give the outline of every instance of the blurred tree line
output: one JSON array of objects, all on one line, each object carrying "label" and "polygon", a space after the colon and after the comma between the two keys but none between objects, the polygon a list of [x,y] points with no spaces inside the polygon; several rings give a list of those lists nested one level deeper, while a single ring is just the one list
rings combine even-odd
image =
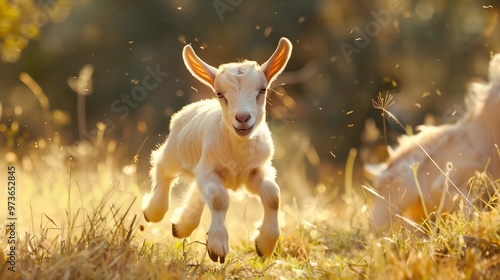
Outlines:
[{"label": "blurred tree line", "polygon": [[[39,84],[49,102],[51,115],[65,144],[88,140],[94,141],[99,131],[97,123],[106,124],[105,137],[117,138],[127,157],[134,154],[148,136],[140,155],[145,170],[149,151],[167,135],[170,115],[191,101],[212,96],[208,89],[193,79],[183,65],[180,52],[186,43],[192,44],[201,58],[214,65],[246,58],[262,63],[270,56],[280,37],[288,37],[294,45],[294,52],[285,73],[275,85],[276,93],[270,95],[269,121],[278,145],[277,161],[284,160],[307,140],[306,156],[309,162],[311,181],[337,182],[350,148],[383,145],[382,135],[371,127],[373,133],[367,133],[365,121],[372,118],[377,128],[383,127],[380,112],[374,109],[371,102],[380,92],[395,95],[395,104],[389,109],[406,125],[420,125],[430,112],[437,123],[457,121],[445,114],[460,107],[468,83],[472,78],[487,78],[487,62],[492,53],[500,52],[500,28],[497,18],[499,9],[493,1],[403,0],[347,1],[316,0],[310,1],[277,0],[267,1],[223,0],[204,1],[182,0],[169,1],[19,0],[0,0],[0,33],[1,47],[0,82],[1,122],[5,131],[13,117],[19,119],[23,137],[35,140],[46,135],[46,119],[40,118],[41,110],[39,100],[19,78],[23,71]],[[76,93],[68,86],[68,78],[76,76],[85,65],[93,65],[92,91],[84,95]],[[392,144],[402,130],[389,121],[388,141]],[[377,161],[384,157],[366,151],[362,156],[364,160]],[[144,79],[149,75],[156,86],[145,88]],[[77,126],[79,118],[86,118],[85,133]],[[76,108],[84,102],[84,115]],[[0,141],[2,145],[7,143],[4,136]]]}]

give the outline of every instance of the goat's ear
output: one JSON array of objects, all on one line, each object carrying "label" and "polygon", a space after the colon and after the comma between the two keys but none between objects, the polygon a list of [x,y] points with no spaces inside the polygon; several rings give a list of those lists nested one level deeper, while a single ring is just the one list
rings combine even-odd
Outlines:
[{"label": "goat's ear", "polygon": [[183,59],[186,66],[193,76],[214,90],[214,86],[215,78],[217,71],[217,69],[213,67],[206,63],[198,57],[191,46],[192,45],[186,45],[183,50]]},{"label": "goat's ear", "polygon": [[265,75],[269,84],[283,71],[291,55],[292,51],[292,44],[288,39],[283,37],[280,40],[277,48],[273,54],[266,62],[262,64],[261,68]]}]

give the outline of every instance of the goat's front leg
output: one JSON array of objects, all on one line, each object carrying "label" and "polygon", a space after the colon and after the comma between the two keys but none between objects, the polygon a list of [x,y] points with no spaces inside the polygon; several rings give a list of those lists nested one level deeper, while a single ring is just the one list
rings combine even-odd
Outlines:
[{"label": "goat's front leg", "polygon": [[261,226],[259,228],[259,234],[255,240],[256,251],[259,256],[270,256],[274,251],[278,239],[280,235],[280,230],[278,222],[278,212],[280,205],[280,189],[274,179],[275,169],[269,166],[265,169],[257,168],[251,171],[249,179],[247,183],[247,189],[253,193],[260,196],[264,210],[264,214]]},{"label": "goat's front leg", "polygon": [[229,206],[229,196],[220,179],[215,172],[204,172],[206,173],[196,175],[196,179],[202,195],[211,212],[212,220],[207,236],[207,243],[208,253],[212,261],[216,262],[220,259],[220,263],[224,263],[225,257],[229,251],[228,234],[225,223],[226,214]]}]

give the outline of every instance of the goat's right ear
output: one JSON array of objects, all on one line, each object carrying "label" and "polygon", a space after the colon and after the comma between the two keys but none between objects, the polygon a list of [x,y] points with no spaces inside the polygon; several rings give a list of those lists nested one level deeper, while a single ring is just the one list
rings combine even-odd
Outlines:
[{"label": "goat's right ear", "polygon": [[192,45],[186,45],[183,50],[183,59],[186,66],[193,76],[214,90],[214,86],[215,78],[217,71],[217,69],[213,67],[206,63],[198,57],[191,46]]},{"label": "goat's right ear", "polygon": [[263,71],[268,81],[268,84],[271,84],[272,81],[277,78],[280,73],[284,70],[292,52],[292,48],[293,48],[291,43],[288,39],[283,37],[280,40],[277,48],[270,58],[266,62],[262,64],[261,68]]}]

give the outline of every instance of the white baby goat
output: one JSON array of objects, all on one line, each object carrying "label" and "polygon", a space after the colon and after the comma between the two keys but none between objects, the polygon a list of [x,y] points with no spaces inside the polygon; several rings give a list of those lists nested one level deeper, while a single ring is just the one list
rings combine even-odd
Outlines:
[{"label": "white baby goat", "polygon": [[[391,155],[387,168],[374,180],[374,187],[383,198],[377,196],[372,213],[372,230],[380,230],[389,226],[392,215],[401,215],[418,223],[422,222],[426,218],[426,214],[447,212],[452,211],[458,202],[457,198],[464,199],[469,206],[474,198],[470,196],[468,180],[478,171],[483,171],[489,160],[488,171],[494,178],[500,178],[500,153],[498,149],[500,142],[500,54],[496,54],[492,59],[489,66],[489,84],[472,83],[467,100],[467,112],[463,118],[454,125],[443,125],[435,127],[420,127],[420,134],[399,139],[400,145]],[[412,165],[417,166],[416,181],[413,174]],[[445,176],[448,172],[448,182]],[[421,189],[421,198],[418,187]]]},{"label": "white baby goat", "polygon": [[198,57],[190,45],[185,46],[183,52],[184,63],[193,76],[211,88],[216,94],[218,99],[203,100],[188,105],[171,117],[169,138],[151,155],[151,165],[152,190],[144,199],[144,215],[146,220],[152,222],[160,222],[169,207],[170,188],[176,178],[180,175],[196,180],[192,185],[184,205],[176,210],[172,222],[172,235],[178,238],[188,237],[199,224],[205,202],[211,212],[212,219],[207,235],[207,247],[210,258],[215,262],[224,262],[229,250],[227,230],[225,226],[225,219],[229,204],[228,189],[236,190],[243,185],[251,192],[260,196],[264,209],[264,216],[255,241],[256,251],[259,256],[268,256],[272,254],[280,234],[278,222],[278,211],[280,203],[280,190],[275,181],[275,171],[271,162],[274,152],[274,147],[269,128],[265,121],[266,95],[271,83],[284,69],[291,55],[292,45],[288,39],[282,37],[276,50],[270,58],[260,66],[254,61],[224,64],[217,69],[207,64]]}]

